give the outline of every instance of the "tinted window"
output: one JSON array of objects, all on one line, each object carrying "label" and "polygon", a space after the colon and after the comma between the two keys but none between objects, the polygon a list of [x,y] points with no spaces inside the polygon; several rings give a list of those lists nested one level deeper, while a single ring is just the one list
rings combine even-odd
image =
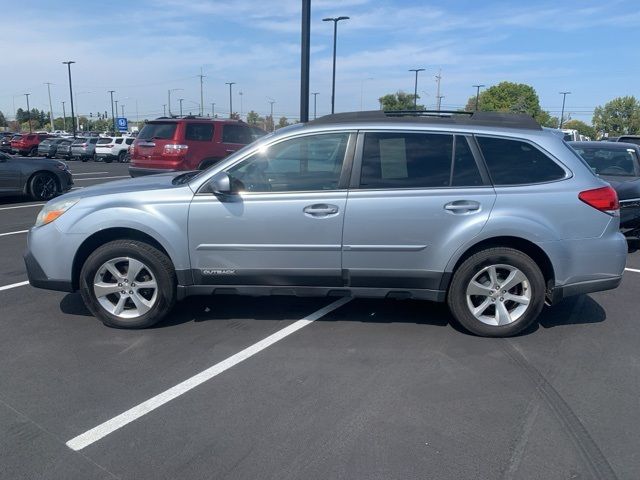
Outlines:
[{"label": "tinted window", "polygon": [[640,137],[638,136],[622,136],[617,140],[620,142],[632,143],[635,144],[640,145]]},{"label": "tinted window", "polygon": [[139,134],[139,138],[145,140],[150,140],[155,138],[160,139],[172,139],[174,136],[176,130],[177,124],[173,122],[169,122],[165,123],[149,123],[145,125]]},{"label": "tinted window", "polygon": [[214,127],[213,123],[188,123],[186,127],[186,132],[185,136],[186,140],[201,141],[211,141],[213,135]]},{"label": "tinted window", "polygon": [[88,140],[84,138],[78,138],[73,141],[72,145],[77,145],[85,143]]},{"label": "tinted window", "polygon": [[574,145],[573,148],[588,164],[595,173],[603,175],[635,176],[638,172],[637,167],[639,161],[635,150],[631,148],[627,149],[610,149],[599,147],[579,147]]},{"label": "tinted window", "polygon": [[89,138],[89,143],[92,144],[96,144],[98,142],[98,138],[91,138],[90,140]]},{"label": "tinted window", "polygon": [[517,185],[547,182],[562,179],[565,175],[564,170],[552,160],[539,150],[530,144],[516,140],[485,137],[476,137],[480,146],[494,185]]},{"label": "tinted window", "polygon": [[123,140],[122,138],[119,138],[115,139],[115,144],[122,144]]},{"label": "tinted window", "polygon": [[223,130],[222,142],[227,143],[243,144],[247,144],[252,143],[253,139],[251,131],[248,127],[241,125],[224,125]]},{"label": "tinted window", "polygon": [[451,186],[483,186],[483,181],[475,160],[466,138],[462,136],[455,136],[455,148]]},{"label": "tinted window", "polygon": [[407,188],[446,187],[450,185],[450,181],[453,147],[453,136],[444,134],[396,133],[369,133],[365,135],[360,184],[362,188]]},{"label": "tinted window", "polygon": [[132,138],[128,138],[124,140],[127,145],[131,145],[133,143],[134,139]]},{"label": "tinted window", "polygon": [[111,138],[100,138],[97,143],[97,145],[105,145],[110,143],[114,140]]},{"label": "tinted window", "polygon": [[348,132],[338,134],[325,134],[308,136],[287,140],[271,146],[266,150],[255,154],[230,169],[228,172],[239,189],[247,191],[258,192],[308,191],[337,189],[342,169],[343,162],[349,137]]}]

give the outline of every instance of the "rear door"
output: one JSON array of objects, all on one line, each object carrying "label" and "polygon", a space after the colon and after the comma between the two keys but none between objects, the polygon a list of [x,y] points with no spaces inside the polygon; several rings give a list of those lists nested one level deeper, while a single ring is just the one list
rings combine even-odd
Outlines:
[{"label": "rear door", "polygon": [[443,272],[453,252],[465,242],[480,232],[489,217],[496,195],[473,152],[474,147],[465,136],[448,133],[401,132],[373,131],[360,134],[358,150],[362,153],[357,155],[347,203],[343,242],[343,267],[346,271],[351,286],[439,290]]},{"label": "rear door", "polygon": [[191,167],[195,169],[202,167],[202,162],[212,158],[221,158],[216,149],[213,142],[215,125],[213,121],[205,122],[187,122],[185,128],[185,142],[188,146],[187,156]]}]

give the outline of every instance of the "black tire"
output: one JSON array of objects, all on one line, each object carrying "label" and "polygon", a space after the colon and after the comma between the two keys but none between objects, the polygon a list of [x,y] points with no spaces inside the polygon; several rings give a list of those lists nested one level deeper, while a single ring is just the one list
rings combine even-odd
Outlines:
[{"label": "black tire", "polygon": [[120,151],[118,155],[118,162],[121,163],[125,163],[126,153],[126,151],[122,150],[124,151]]},{"label": "black tire", "polygon": [[[80,292],[85,303],[91,313],[108,326],[118,328],[147,328],[162,320],[168,313],[175,303],[177,278],[171,260],[163,253],[151,245],[140,241],[124,239],[110,242],[96,249],[87,259],[82,267],[80,275]],[[134,318],[125,319],[111,313],[102,306],[95,293],[93,286],[98,270],[107,262],[122,257],[127,257],[137,260],[145,265],[146,271],[157,283],[155,302],[148,312]]]},{"label": "black tire", "polygon": [[37,147],[33,147],[28,153],[28,156],[33,157],[39,156],[38,155],[38,151]]},{"label": "black tire", "polygon": [[[447,303],[454,318],[467,330],[477,335],[489,337],[506,337],[515,335],[524,330],[536,320],[544,305],[546,291],[544,277],[539,267],[529,256],[518,250],[504,247],[498,247],[481,251],[466,259],[455,272],[447,296]],[[483,271],[487,271],[485,279],[489,279],[489,271],[496,266],[498,273],[509,271],[504,266],[519,270],[527,280],[501,294],[500,289],[495,290],[493,285],[483,286],[487,290],[493,292],[491,296],[467,296],[467,288],[477,275],[484,275]],[[498,308],[513,308],[509,314],[516,312],[516,307],[525,309],[510,323],[500,325],[483,323],[471,310],[471,306],[478,308],[484,305],[483,299],[489,303],[479,314],[485,321],[493,315],[498,318]],[[524,305],[519,302],[510,301],[507,297],[521,298],[529,295],[528,304]],[[498,277],[498,285],[505,279]],[[513,289],[520,289],[519,293]],[[484,316],[480,314],[489,312]]]},{"label": "black tire", "polygon": [[81,156],[80,158],[82,162],[87,162],[88,160],[89,159],[85,156]]},{"label": "black tire", "polygon": [[113,162],[113,158],[111,157],[104,157],[103,160],[104,163],[111,163]]},{"label": "black tire", "polygon": [[43,200],[49,200],[55,197],[59,192],[59,186],[56,178],[53,174],[45,172],[39,172],[32,176],[29,181],[28,190],[32,199],[40,201]]}]

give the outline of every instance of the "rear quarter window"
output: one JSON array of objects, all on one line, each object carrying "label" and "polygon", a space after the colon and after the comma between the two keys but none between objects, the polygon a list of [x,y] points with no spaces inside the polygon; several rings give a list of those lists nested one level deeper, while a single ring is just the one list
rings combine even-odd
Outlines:
[{"label": "rear quarter window", "polygon": [[224,125],[223,130],[222,142],[224,143],[247,144],[252,143],[254,139],[251,131],[248,126],[240,125],[235,125],[232,124],[228,125]]},{"label": "rear quarter window", "polygon": [[476,136],[477,140],[481,150],[494,185],[523,185],[550,182],[564,178],[566,173],[557,163],[536,147],[529,143],[518,140]]},{"label": "rear quarter window", "polygon": [[195,141],[211,141],[213,136],[214,127],[213,123],[188,123],[186,126],[185,139]]}]

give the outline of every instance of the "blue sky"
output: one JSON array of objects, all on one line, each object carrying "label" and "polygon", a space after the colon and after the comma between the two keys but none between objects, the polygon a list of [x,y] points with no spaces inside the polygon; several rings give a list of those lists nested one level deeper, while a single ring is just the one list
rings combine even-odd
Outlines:
[{"label": "blue sky", "polygon": [[[527,83],[536,88],[543,107],[558,116],[561,105],[560,90],[570,90],[566,110],[572,117],[590,122],[593,108],[619,95],[640,95],[640,4],[639,0],[527,1],[312,0],[312,43],[311,91],[318,91],[318,115],[330,111],[332,36],[332,24],[322,22],[322,17],[346,15],[352,18],[339,24],[336,99],[336,111],[377,108],[380,95],[401,90],[412,92],[414,77],[409,68],[427,68],[420,75],[418,92],[429,108],[436,104],[435,74],[441,69],[443,108],[460,108],[474,92],[473,83],[491,85],[504,80]],[[198,75],[203,68],[206,112],[215,101],[217,113],[229,112],[228,81],[234,81],[234,111],[268,113],[270,97],[275,100],[274,116],[299,116],[300,0],[166,0],[110,1],[108,6],[90,2],[35,0],[16,8],[3,8],[3,65],[0,83],[0,110],[12,117],[13,106],[26,108],[24,93],[30,92],[30,106],[48,110],[46,82],[51,82],[54,115],[62,115],[61,100],[70,102],[64,60],[76,60],[72,72],[79,113],[110,110],[108,90],[113,89],[127,116],[134,119],[136,102],[140,119],[161,115],[168,89],[181,88],[173,94],[173,111],[178,110],[176,98],[184,98],[184,110],[197,112],[200,96]]]}]

